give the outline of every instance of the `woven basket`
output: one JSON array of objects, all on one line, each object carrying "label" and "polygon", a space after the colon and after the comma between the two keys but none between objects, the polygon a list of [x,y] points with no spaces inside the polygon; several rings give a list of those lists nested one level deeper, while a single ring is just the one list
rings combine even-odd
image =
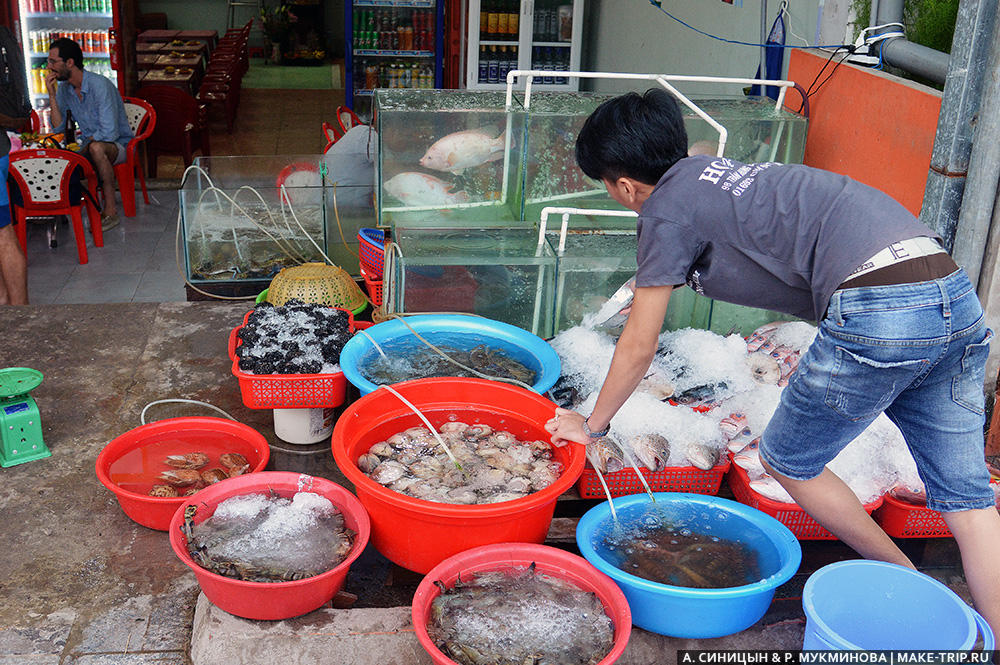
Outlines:
[{"label": "woven basket", "polygon": [[367,298],[350,275],[340,267],[321,263],[306,263],[301,265],[281,270],[273,279],[268,289],[267,302],[277,306],[283,305],[289,299],[297,299],[302,301],[353,310],[364,307],[367,303]]}]

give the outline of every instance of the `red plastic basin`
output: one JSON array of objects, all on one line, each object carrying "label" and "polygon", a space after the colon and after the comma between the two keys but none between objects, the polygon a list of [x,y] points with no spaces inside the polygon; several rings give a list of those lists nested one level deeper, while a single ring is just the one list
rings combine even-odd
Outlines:
[{"label": "red plastic basin", "polygon": [[[354,485],[356,493],[372,520],[372,542],[385,557],[411,571],[426,572],[451,555],[482,545],[507,542],[542,543],[547,533],[558,497],[579,478],[585,463],[585,447],[573,444],[553,449],[553,460],[562,463],[565,469],[557,481],[545,489],[513,501],[481,505],[455,505],[427,501],[403,495],[380,485],[358,469],[355,461],[373,445],[406,428],[423,425],[417,415],[386,389],[377,389],[349,406],[336,423],[332,438],[333,455],[339,468]],[[556,405],[537,394],[512,385],[480,379],[450,377],[421,379],[394,384],[393,388],[422,411],[435,427],[450,420],[484,424],[509,431],[521,440],[551,440],[542,424],[553,416]]]},{"label": "red plastic basin", "polygon": [[427,630],[432,601],[441,593],[434,581],[442,581],[448,588],[452,587],[460,575],[467,580],[475,573],[500,570],[516,566],[525,567],[535,562],[537,571],[571,582],[584,591],[591,591],[597,595],[614,624],[614,640],[612,649],[597,665],[610,665],[618,660],[626,648],[632,625],[630,608],[622,591],[614,582],[581,557],[550,546],[525,543],[502,543],[478,547],[452,556],[431,569],[418,586],[412,604],[412,620],[418,640],[436,665],[457,665],[454,661],[443,654],[432,641]]},{"label": "red plastic basin", "polygon": [[[351,564],[362,553],[369,539],[370,527],[368,516],[360,502],[346,489],[326,479],[290,472],[273,471],[234,477],[209,486],[184,502],[170,521],[169,535],[170,543],[177,556],[193,570],[201,588],[208,600],[224,611],[244,618],[262,620],[278,620],[296,617],[322,607],[342,588]],[[197,524],[208,518],[219,503],[230,497],[258,493],[272,493],[289,498],[299,491],[311,491],[327,498],[343,513],[346,525],[357,533],[348,557],[334,568],[319,575],[294,581],[268,583],[244,581],[216,574],[196,564],[187,551],[187,540],[181,529],[184,519],[184,509],[191,504],[199,508],[193,521]]]},{"label": "red plastic basin", "polygon": [[166,531],[175,512],[186,497],[153,497],[148,494],[158,474],[171,468],[162,461],[167,454],[185,454],[196,451],[206,452],[216,462],[220,453],[231,452],[242,454],[251,465],[251,472],[263,471],[269,461],[269,447],[265,438],[251,427],[229,419],[210,417],[182,417],[161,420],[132,429],[110,441],[96,458],[96,474],[101,483],[114,493],[126,515],[141,525],[157,530]]}]

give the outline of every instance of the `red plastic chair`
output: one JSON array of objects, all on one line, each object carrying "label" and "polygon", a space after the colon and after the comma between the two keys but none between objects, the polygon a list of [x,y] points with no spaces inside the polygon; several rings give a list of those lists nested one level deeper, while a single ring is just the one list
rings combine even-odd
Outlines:
[{"label": "red plastic chair", "polygon": [[143,169],[136,153],[140,143],[148,138],[155,129],[156,121],[156,112],[148,102],[142,99],[126,97],[123,100],[127,117],[134,136],[126,146],[126,160],[114,167],[116,177],[122,197],[123,210],[126,217],[132,217],[136,215],[135,192],[135,180],[137,174],[145,203],[150,204]]},{"label": "red plastic chair", "polygon": [[[74,232],[80,264],[86,264],[88,260],[81,208],[86,204],[95,246],[103,247],[103,236],[100,215],[95,205],[97,177],[89,162],[79,154],[70,151],[49,149],[29,149],[10,153],[9,175],[21,193],[21,203],[11,200],[11,212],[20,244],[26,255],[26,221],[28,217],[64,215],[70,216]],[[91,196],[90,201],[84,195],[77,200],[70,200],[70,177],[77,168],[81,169]]]},{"label": "red plastic chair", "polygon": [[341,130],[341,134],[345,134],[353,127],[365,124],[357,114],[351,109],[345,106],[339,106],[336,111],[337,115],[338,124]]},{"label": "red plastic chair", "polygon": [[207,124],[207,109],[188,93],[173,86],[151,85],[142,87],[136,92],[136,96],[149,102],[156,112],[157,121],[154,130],[146,142],[147,166],[151,179],[156,177],[158,155],[182,155],[185,168],[191,165],[194,152],[200,149],[203,155],[210,155],[209,134]]},{"label": "red plastic chair", "polygon": [[41,131],[41,123],[40,118],[37,112],[33,109],[32,109],[29,116],[30,120],[30,132],[37,134]]},{"label": "red plastic chair", "polygon": [[343,135],[338,126],[336,126],[324,121],[322,125],[323,136],[327,142],[323,150],[324,154],[328,151],[333,144]]}]

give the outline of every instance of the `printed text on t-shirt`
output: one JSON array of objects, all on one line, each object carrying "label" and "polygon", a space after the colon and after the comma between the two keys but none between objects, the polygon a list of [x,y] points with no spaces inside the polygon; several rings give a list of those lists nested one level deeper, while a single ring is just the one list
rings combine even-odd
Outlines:
[{"label": "printed text on t-shirt", "polygon": [[722,190],[729,191],[732,195],[737,197],[745,193],[753,183],[757,174],[763,170],[777,164],[772,162],[741,165],[734,169],[737,163],[725,158],[720,158],[711,162],[702,172],[698,179],[703,180],[719,185]]}]

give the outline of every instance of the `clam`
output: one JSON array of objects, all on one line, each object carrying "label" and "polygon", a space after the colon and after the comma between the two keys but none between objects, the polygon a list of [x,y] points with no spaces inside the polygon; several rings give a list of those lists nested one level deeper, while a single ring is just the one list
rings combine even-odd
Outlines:
[{"label": "clam", "polygon": [[225,453],[219,456],[219,463],[228,471],[230,476],[236,476],[249,472],[250,465],[247,459],[242,455],[238,453]]},{"label": "clam", "polygon": [[443,434],[448,433],[452,433],[460,435],[464,434],[469,425],[465,423],[457,421],[450,421],[439,426],[439,431]]},{"label": "clam", "polygon": [[386,442],[382,441],[374,444],[370,447],[369,452],[382,458],[387,458],[393,456],[395,452],[394,448]]},{"label": "clam", "polygon": [[367,474],[372,472],[382,461],[378,455],[370,453],[366,453],[359,456],[357,463],[358,468],[363,472]]},{"label": "clam", "polygon": [[160,497],[176,497],[180,495],[174,486],[166,484],[154,484],[149,492],[149,496]]},{"label": "clam", "polygon": [[185,487],[202,482],[201,475],[199,471],[192,469],[176,469],[162,472],[159,476],[159,479],[164,481],[175,487]]},{"label": "clam", "polygon": [[228,471],[217,467],[205,470],[201,472],[202,481],[207,485],[223,480],[229,477]]},{"label": "clam", "polygon": [[407,472],[406,466],[394,460],[389,460],[381,463],[371,472],[370,476],[377,482],[384,485],[387,485],[396,481],[403,477]]},{"label": "clam", "polygon": [[209,463],[210,459],[208,455],[202,452],[194,452],[183,455],[169,455],[164,459],[164,463],[174,468],[181,469],[198,469],[205,466]]}]

